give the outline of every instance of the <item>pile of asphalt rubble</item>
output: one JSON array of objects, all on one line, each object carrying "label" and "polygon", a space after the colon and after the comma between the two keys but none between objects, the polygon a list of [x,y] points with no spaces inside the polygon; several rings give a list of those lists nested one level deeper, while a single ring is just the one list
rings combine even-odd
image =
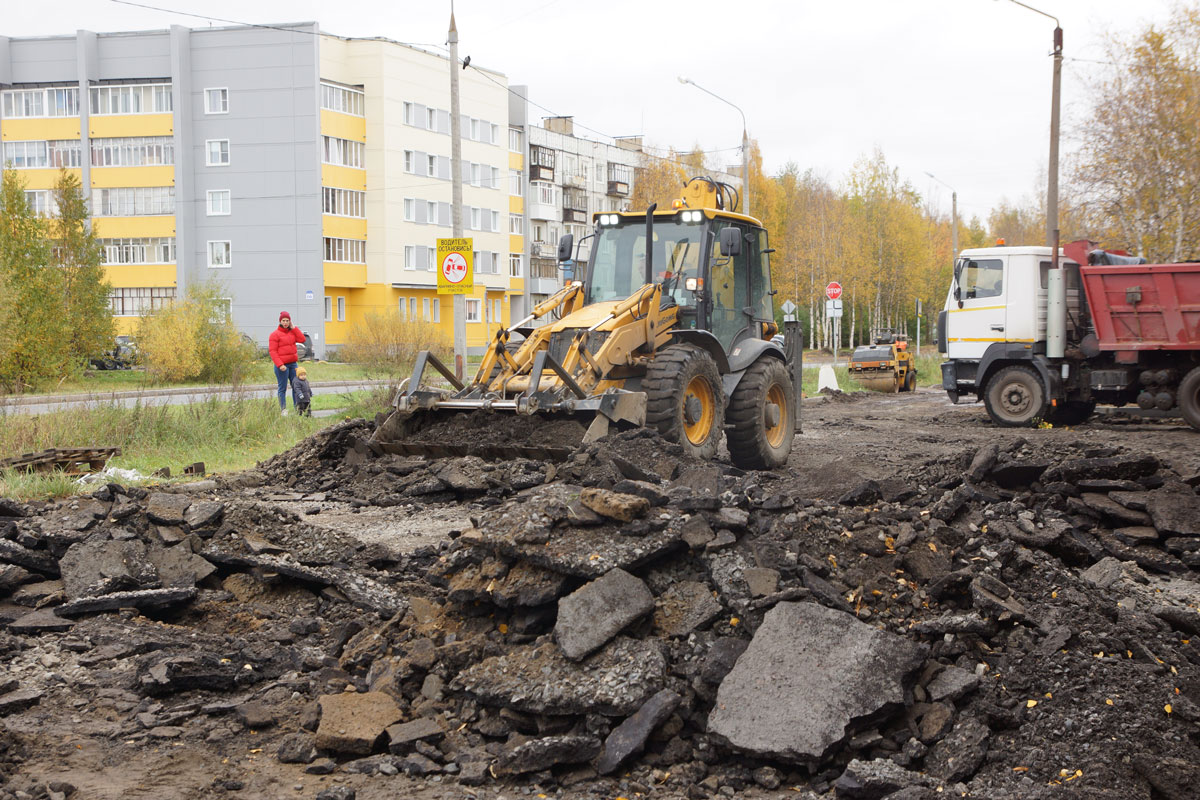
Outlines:
[{"label": "pile of asphalt rubble", "polygon": [[[802,798],[1042,798],[1072,789],[1090,798],[1185,798],[1200,785],[1200,477],[1175,475],[1150,454],[1056,445],[1053,452],[1022,442],[936,460],[829,500],[801,500],[797,475],[743,472],[724,464],[688,461],[677,448],[644,431],[620,434],[583,447],[562,463],[384,455],[369,442],[373,423],[355,420],[326,430],[248,475],[157,492],[109,485],[88,498],[47,505],[0,502],[0,725],[0,798],[70,796],[71,786],[32,786],[20,776],[27,729],[62,703],[76,716],[110,719],[112,739],[160,741],[239,752],[252,745],[313,774],[419,775],[448,786],[513,785],[602,797],[645,793],[701,799],[777,789]],[[405,510],[432,503],[471,503],[473,525],[440,546],[403,555],[337,535],[306,522],[306,505],[326,500]],[[297,500],[290,508],[263,502],[263,495],[284,490]],[[321,792],[328,799],[354,796],[344,785]]]}]

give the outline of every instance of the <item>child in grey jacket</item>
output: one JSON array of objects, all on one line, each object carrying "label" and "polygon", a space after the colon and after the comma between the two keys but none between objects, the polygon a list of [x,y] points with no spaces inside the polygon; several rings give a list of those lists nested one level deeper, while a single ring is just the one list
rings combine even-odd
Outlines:
[{"label": "child in grey jacket", "polygon": [[312,390],[307,379],[307,373],[305,367],[298,367],[293,382],[293,399],[298,415],[303,416],[311,416],[310,406],[312,395]]}]

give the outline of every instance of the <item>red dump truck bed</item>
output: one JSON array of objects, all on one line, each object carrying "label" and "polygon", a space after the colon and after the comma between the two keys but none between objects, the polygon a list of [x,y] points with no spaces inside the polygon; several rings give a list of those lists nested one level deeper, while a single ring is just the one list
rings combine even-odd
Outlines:
[{"label": "red dump truck bed", "polygon": [[1187,264],[1100,266],[1081,266],[1082,279],[1101,349],[1109,351],[1170,350],[1200,350],[1200,263]]}]

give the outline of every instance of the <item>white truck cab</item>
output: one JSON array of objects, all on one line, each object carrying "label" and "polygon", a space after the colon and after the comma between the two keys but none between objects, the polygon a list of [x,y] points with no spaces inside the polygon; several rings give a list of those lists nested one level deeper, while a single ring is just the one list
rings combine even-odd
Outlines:
[{"label": "white truck cab", "polygon": [[[998,370],[1007,369],[1017,378],[1014,389],[988,403],[988,411],[995,417],[994,404],[1003,416],[1006,405],[1015,420],[1033,403],[1044,404],[1055,376],[1049,375],[1044,357],[1047,337],[1047,305],[1052,249],[1044,246],[978,248],[962,251],[955,264],[954,275],[938,325],[939,348],[949,359],[943,364],[943,386],[956,404],[961,396],[971,394],[985,401],[989,383]],[[1068,331],[1080,317],[1079,266],[1060,253],[1060,263],[1064,269]]]}]

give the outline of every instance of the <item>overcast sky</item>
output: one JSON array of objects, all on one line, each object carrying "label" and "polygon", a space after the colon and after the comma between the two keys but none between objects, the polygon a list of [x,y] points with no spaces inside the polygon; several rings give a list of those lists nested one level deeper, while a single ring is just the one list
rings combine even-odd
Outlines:
[{"label": "overcast sky", "polygon": [[[610,136],[641,134],[652,145],[712,150],[720,163],[740,163],[741,119],[736,110],[677,80],[682,75],[740,106],[772,172],[790,161],[839,182],[856,160],[878,148],[923,195],[948,214],[951,193],[925,176],[929,171],[957,190],[961,216],[985,215],[1002,198],[1016,201],[1035,194],[1047,165],[1053,21],[1006,0],[747,0],[740,2],[637,0],[456,0],[461,56],[507,75],[511,84],[529,84],[534,116],[573,115],[579,125]],[[252,24],[317,20],[325,31],[342,35],[379,36],[430,46],[444,45],[450,0],[145,0],[145,4]],[[1104,36],[1128,36],[1169,16],[1171,0],[1034,0],[1029,4],[1058,17],[1065,31],[1063,92],[1064,126],[1082,123],[1088,109],[1087,82],[1105,68],[1082,60],[1104,60]],[[173,24],[204,26],[207,20],[102,0],[55,0],[50,4],[10,1],[0,21],[0,35],[17,36],[160,28]]]}]

